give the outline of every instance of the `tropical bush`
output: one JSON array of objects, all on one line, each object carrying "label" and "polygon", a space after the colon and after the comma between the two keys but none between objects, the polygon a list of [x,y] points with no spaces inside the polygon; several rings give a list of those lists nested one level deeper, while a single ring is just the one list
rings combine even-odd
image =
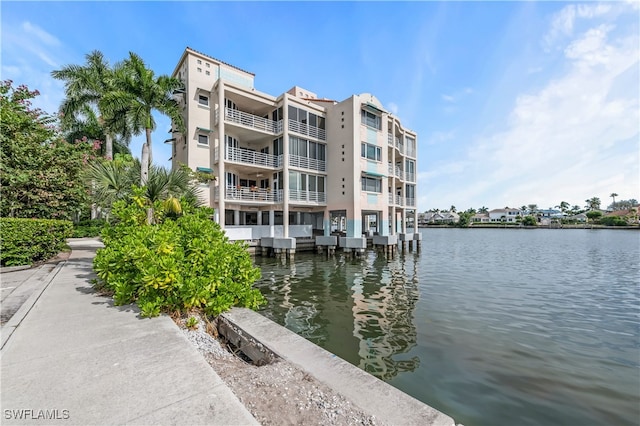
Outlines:
[{"label": "tropical bush", "polygon": [[101,219],[90,219],[86,220],[83,220],[73,225],[73,237],[76,238],[91,237],[95,237],[99,236],[103,228],[106,224],[106,221]]},{"label": "tropical bush", "polygon": [[624,218],[613,216],[608,216],[606,217],[602,217],[599,222],[603,225],[608,226],[628,226],[628,222]]},{"label": "tropical bush", "polygon": [[145,317],[155,316],[162,312],[186,312],[192,309],[200,309],[210,315],[217,315],[233,306],[241,306],[255,309],[266,301],[258,290],[251,287],[260,276],[260,269],[254,268],[244,243],[230,243],[217,223],[211,220],[212,209],[206,208],[194,208],[187,203],[178,210],[174,199],[154,202],[154,219],[150,225],[148,220],[148,201],[144,199],[143,190],[137,189],[134,196],[114,203],[112,213],[117,223],[106,227],[101,235],[106,248],[99,249],[94,260],[94,268],[101,281],[97,284],[111,292],[117,305],[136,303]]},{"label": "tropical bush", "polygon": [[7,218],[0,218],[0,234],[1,238],[0,257],[0,265],[5,266],[28,265],[41,261],[46,260],[56,255],[65,248],[65,240],[71,236],[73,227],[70,221],[61,220],[39,219]]}]

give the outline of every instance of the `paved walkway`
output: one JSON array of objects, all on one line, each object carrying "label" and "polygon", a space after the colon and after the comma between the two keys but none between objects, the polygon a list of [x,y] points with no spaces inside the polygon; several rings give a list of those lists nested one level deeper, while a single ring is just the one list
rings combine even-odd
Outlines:
[{"label": "paved walkway", "polygon": [[62,263],[48,275],[51,279],[34,292],[11,320],[2,327],[3,346],[0,355],[2,424],[78,424],[83,425],[122,424],[206,424],[210,425],[253,424],[258,423],[168,317],[141,319],[135,306],[113,306],[111,300],[94,294],[89,282],[94,276],[91,266],[97,244],[92,240],[72,241],[73,251],[68,261]]}]

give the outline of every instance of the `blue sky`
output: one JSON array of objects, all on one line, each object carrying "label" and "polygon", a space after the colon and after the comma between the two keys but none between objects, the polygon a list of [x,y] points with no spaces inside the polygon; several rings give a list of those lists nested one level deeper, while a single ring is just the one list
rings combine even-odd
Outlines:
[{"label": "blue sky", "polygon": [[[63,84],[50,78],[50,72],[68,64],[84,64],[84,55],[97,48],[113,63],[124,59],[130,50],[138,53],[157,74],[171,74],[186,45],[256,74],[255,88],[276,96],[297,84],[327,98],[342,100],[355,93],[371,93],[419,135],[419,212],[430,208],[515,207],[534,203],[546,209],[564,201],[584,207],[586,198],[600,197],[606,207],[612,192],[619,193],[618,199],[640,198],[640,11],[638,2],[575,3],[555,2],[291,2],[269,3],[227,2],[1,2],[2,77],[42,92],[35,103],[46,111],[55,113],[63,96]],[[164,145],[170,121],[158,116],[158,129],[154,134],[154,161],[169,166],[170,146]],[[131,143],[132,153],[139,157],[142,135]]]}]

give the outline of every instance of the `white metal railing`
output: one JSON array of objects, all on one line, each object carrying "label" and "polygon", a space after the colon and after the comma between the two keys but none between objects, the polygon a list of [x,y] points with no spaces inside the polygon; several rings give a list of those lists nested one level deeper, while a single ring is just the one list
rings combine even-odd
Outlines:
[{"label": "white metal railing", "polygon": [[393,137],[392,133],[388,133],[388,145],[394,146],[393,145]]},{"label": "white metal railing", "polygon": [[393,194],[389,193],[388,196],[388,203],[391,205],[395,204],[394,203],[394,198]]},{"label": "white metal railing", "polygon": [[406,152],[405,152],[407,156],[414,157],[415,159],[416,155],[416,151],[415,148],[408,145],[406,148]]},{"label": "white metal railing", "polygon": [[214,154],[214,161],[218,161],[219,159],[219,148],[217,147],[215,147]]},{"label": "white metal railing", "polygon": [[239,110],[226,107],[225,110],[225,121],[239,124],[256,129],[275,134],[279,133],[278,129],[282,130],[282,123],[248,113]]},{"label": "white metal railing", "polygon": [[413,207],[417,206],[416,205],[415,202],[415,198],[406,198],[406,206]]},{"label": "white metal railing", "polygon": [[388,170],[389,176],[395,176],[403,180],[405,176],[403,171],[402,171],[400,167],[396,166],[395,167],[391,164],[388,164]]},{"label": "white metal railing", "polygon": [[289,154],[289,165],[293,167],[308,169],[325,172],[326,170],[326,162],[322,160],[318,160],[311,158],[295,155]]},{"label": "white metal railing", "polygon": [[278,157],[274,155],[264,153],[242,148],[231,147],[227,146],[225,156],[226,160],[240,163],[256,165],[268,167],[278,167]]},{"label": "white metal railing", "polygon": [[404,145],[402,142],[401,138],[397,137],[396,137],[395,141],[395,145],[398,149],[400,153],[404,154]]},{"label": "white metal railing", "polygon": [[289,130],[294,132],[314,138],[320,140],[326,140],[326,134],[325,130],[317,127],[308,125],[291,119],[289,119]]},{"label": "white metal railing", "polygon": [[[269,188],[262,188],[242,186],[227,186],[225,193],[225,200],[255,201],[256,202],[280,202],[282,199],[282,190],[273,191]],[[216,187],[215,195],[218,195],[218,191]]]},{"label": "white metal railing", "polygon": [[415,173],[409,172],[405,172],[405,179],[410,182],[416,182],[416,178]]},{"label": "white metal railing", "polygon": [[403,197],[396,195],[396,200],[395,205],[401,206],[405,205],[403,203]]},{"label": "white metal railing", "polygon": [[310,203],[317,204],[326,204],[326,193],[324,192],[309,191],[301,190],[289,190],[289,200],[294,201]]}]

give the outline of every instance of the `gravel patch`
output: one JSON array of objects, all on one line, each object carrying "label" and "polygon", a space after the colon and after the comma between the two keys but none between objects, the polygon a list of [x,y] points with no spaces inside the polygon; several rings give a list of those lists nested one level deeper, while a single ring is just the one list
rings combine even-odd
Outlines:
[{"label": "gravel patch", "polygon": [[258,367],[247,362],[231,352],[217,337],[215,327],[209,326],[197,315],[190,315],[198,318],[198,328],[188,330],[185,325],[187,318],[174,318],[189,341],[196,347],[216,373],[220,376],[257,420],[264,425],[364,425],[371,426],[384,424],[373,416],[365,414],[339,393],[328,387],[295,365],[281,359],[270,364]]}]

